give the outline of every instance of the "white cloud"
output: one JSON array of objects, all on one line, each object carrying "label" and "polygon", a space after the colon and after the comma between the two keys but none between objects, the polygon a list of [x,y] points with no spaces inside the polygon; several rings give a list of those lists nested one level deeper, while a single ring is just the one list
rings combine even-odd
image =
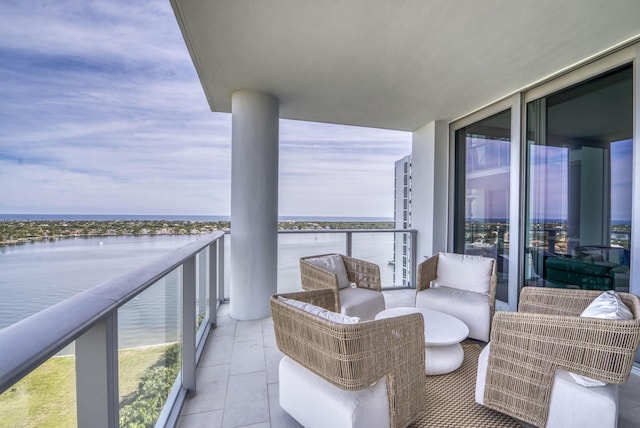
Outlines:
[{"label": "white cloud", "polygon": [[[97,213],[229,215],[231,147],[231,118],[228,114],[211,113],[168,1],[75,1],[9,1],[0,3],[3,24],[0,28],[0,94],[0,213]],[[280,215],[393,216],[393,162],[410,151],[410,135],[406,133],[284,120],[280,123]]]}]

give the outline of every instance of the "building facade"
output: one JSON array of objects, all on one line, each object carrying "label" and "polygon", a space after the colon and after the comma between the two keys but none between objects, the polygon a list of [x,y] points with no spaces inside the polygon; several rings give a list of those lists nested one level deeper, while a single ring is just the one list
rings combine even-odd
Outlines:
[{"label": "building facade", "polygon": [[[394,203],[394,227],[397,229],[411,229],[411,156],[408,155],[395,162]],[[389,262],[394,264],[394,269],[393,282],[394,286],[411,286],[411,236],[407,233],[396,233],[394,236],[394,258]]]}]

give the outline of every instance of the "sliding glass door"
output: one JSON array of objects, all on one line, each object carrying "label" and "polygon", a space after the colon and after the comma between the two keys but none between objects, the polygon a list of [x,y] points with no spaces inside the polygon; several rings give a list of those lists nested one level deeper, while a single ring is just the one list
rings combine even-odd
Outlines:
[{"label": "sliding glass door", "polygon": [[524,285],[531,285],[570,288],[628,291],[629,285],[633,148],[633,83],[632,66],[628,65],[526,104],[526,183]]},{"label": "sliding glass door", "polygon": [[456,183],[456,197],[454,247],[454,252],[489,257],[497,259],[498,277],[497,298],[508,302],[509,205],[510,191],[511,141],[511,110],[509,109],[455,131]]}]

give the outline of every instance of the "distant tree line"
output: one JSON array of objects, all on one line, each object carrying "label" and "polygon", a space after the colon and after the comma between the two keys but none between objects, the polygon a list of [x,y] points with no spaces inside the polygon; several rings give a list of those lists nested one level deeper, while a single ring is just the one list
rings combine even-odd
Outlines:
[{"label": "distant tree line", "polygon": [[[126,221],[122,220],[114,221],[88,221],[76,220],[72,221],[54,220],[6,220],[0,222],[0,245],[11,245],[22,244],[33,241],[51,240],[80,237],[119,236],[174,235],[193,235],[206,234],[219,230],[228,230],[232,227],[229,221],[213,221],[209,222],[187,221],[156,221],[144,220]],[[394,227],[393,222],[333,222],[291,221],[280,221],[278,226],[280,230],[350,229],[390,229]]]},{"label": "distant tree line", "polygon": [[39,240],[50,240],[77,237],[116,236],[172,235],[189,235],[206,234],[218,230],[227,230],[230,226],[229,221],[206,222],[172,221],[85,221],[37,220],[39,221],[0,221],[0,244],[16,244]]}]

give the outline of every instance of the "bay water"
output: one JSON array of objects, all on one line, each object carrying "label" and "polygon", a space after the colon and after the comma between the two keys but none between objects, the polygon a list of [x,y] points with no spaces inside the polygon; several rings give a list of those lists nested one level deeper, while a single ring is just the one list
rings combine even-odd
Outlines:
[{"label": "bay water", "polygon": [[[0,330],[12,324],[82,291],[123,274],[198,238],[194,236],[117,236],[86,238],[75,238],[13,246],[0,247]],[[178,272],[173,272],[126,304],[118,312],[119,348],[172,342],[178,339],[180,311],[179,278]],[[300,291],[299,257],[336,252],[345,253],[345,233],[280,233],[278,239],[278,292]],[[373,262],[380,266],[383,286],[393,286],[393,266],[388,261],[393,258],[393,233],[364,233],[353,233],[353,256]],[[230,267],[230,238],[227,234],[225,241],[225,295],[229,297]],[[197,280],[205,281],[204,270],[202,268]]]}]

